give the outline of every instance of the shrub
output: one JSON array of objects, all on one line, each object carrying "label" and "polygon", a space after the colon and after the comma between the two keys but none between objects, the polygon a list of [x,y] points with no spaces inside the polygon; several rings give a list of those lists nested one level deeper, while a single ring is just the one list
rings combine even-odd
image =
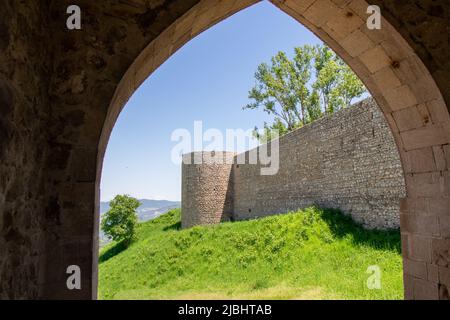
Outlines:
[{"label": "shrub", "polygon": [[138,200],[127,195],[117,195],[110,203],[110,209],[104,216],[101,223],[102,231],[109,237],[118,242],[123,242],[126,247],[131,243],[135,236],[135,231],[137,223],[137,218],[136,209],[140,206],[140,202]]}]

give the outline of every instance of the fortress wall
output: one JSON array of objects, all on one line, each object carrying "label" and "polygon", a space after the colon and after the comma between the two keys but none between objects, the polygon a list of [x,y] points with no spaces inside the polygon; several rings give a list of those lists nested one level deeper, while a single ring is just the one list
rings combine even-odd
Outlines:
[{"label": "fortress wall", "polygon": [[[280,138],[280,167],[277,175],[267,176],[260,175],[260,165],[241,164],[232,166],[188,165],[183,165],[183,202],[182,206],[183,226],[190,226],[200,223],[219,223],[219,217],[232,212],[232,218],[238,220],[255,218],[294,210],[316,204],[322,207],[338,208],[369,229],[390,229],[399,227],[399,203],[401,198],[405,197],[405,185],[399,157],[391,132],[380,110],[372,99],[367,99],[351,107],[319,120]],[[231,172],[230,178],[226,182],[226,177]],[[228,199],[224,206],[225,193]],[[219,212],[221,208],[225,208],[224,212]],[[228,185],[227,192],[223,189]]]},{"label": "fortress wall", "polygon": [[351,107],[324,118],[280,138],[280,167],[277,175],[269,176],[261,176],[259,165],[237,165],[233,171],[234,183],[234,219],[246,219],[281,213],[316,204],[322,207],[338,208],[352,216],[354,220],[368,228],[387,229],[399,227],[399,203],[401,198],[405,196],[405,188],[403,174],[397,149],[389,128],[380,110],[372,99],[368,99]]},{"label": "fortress wall", "polygon": [[183,156],[182,173],[182,227],[186,228],[198,225],[216,224],[229,219],[232,213],[233,208],[232,199],[232,172],[234,153],[224,152],[195,152]]}]

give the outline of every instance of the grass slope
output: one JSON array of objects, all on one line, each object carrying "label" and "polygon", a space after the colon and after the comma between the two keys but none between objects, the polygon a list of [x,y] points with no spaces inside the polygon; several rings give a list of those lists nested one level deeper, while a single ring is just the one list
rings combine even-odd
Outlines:
[{"label": "grass slope", "polygon": [[[403,298],[402,267],[399,232],[366,231],[337,211],[309,208],[302,211],[253,220],[180,230],[180,210],[174,210],[152,221],[140,224],[138,228],[138,240],[127,249],[116,243],[103,248],[100,255],[99,274],[99,299],[399,299]],[[369,276],[366,271],[370,265],[378,265],[382,272],[382,290],[368,290],[366,283]]]}]

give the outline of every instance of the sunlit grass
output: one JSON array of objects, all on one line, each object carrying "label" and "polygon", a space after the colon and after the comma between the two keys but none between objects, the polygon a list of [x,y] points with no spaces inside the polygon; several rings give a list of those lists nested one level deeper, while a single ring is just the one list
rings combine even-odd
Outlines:
[{"label": "sunlit grass", "polygon": [[[152,221],[140,224],[138,230],[138,240],[127,249],[118,244],[112,244],[101,250],[99,270],[99,298],[104,299],[403,299],[402,266],[400,247],[400,236],[398,231],[367,231],[336,210],[324,210],[316,208],[309,208],[301,211],[254,220],[228,223],[207,227],[197,227],[180,231],[180,210],[174,210]],[[365,272],[370,265],[377,265],[381,270],[381,289],[369,290],[366,284],[369,274]]]}]

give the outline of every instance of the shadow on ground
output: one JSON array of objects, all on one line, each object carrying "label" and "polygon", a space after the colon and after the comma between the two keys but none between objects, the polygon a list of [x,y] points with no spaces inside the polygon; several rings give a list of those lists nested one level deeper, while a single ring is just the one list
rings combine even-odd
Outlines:
[{"label": "shadow on ground", "polygon": [[179,221],[171,225],[164,228],[163,227],[163,231],[176,231],[181,230],[181,221]]},{"label": "shadow on ground", "polygon": [[337,238],[345,238],[350,236],[354,243],[360,245],[366,245],[378,249],[393,249],[400,253],[401,251],[400,229],[386,230],[369,230],[365,229],[359,224],[352,220],[350,216],[344,214],[338,209],[332,209],[328,208],[326,209],[322,209],[322,218],[328,225],[333,235]]},{"label": "shadow on ground", "polygon": [[124,241],[123,241],[115,244],[111,247],[104,251],[99,257],[99,263],[104,262],[108,260],[127,249],[127,247]]}]

